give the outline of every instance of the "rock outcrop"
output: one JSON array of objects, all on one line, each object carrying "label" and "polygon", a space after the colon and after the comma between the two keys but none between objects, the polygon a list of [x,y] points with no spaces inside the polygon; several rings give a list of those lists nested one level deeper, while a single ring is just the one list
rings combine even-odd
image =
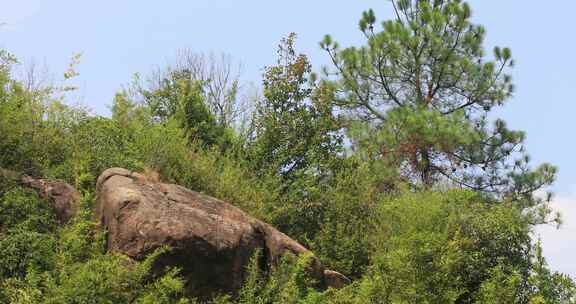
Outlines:
[{"label": "rock outcrop", "polygon": [[[143,175],[119,168],[112,168],[102,173],[97,182],[97,199],[95,217],[107,231],[107,246],[109,251],[122,253],[139,261],[158,248],[166,245],[172,249],[157,260],[157,267],[176,266],[182,269],[182,274],[190,280],[186,287],[189,293],[202,297],[208,297],[217,292],[233,293],[241,287],[246,275],[246,268],[252,256],[258,251],[263,252],[258,265],[265,270],[276,262],[284,254],[288,252],[298,255],[311,252],[300,244],[271,226],[248,215],[239,209],[225,202],[174,184],[167,184],[149,180]],[[317,280],[320,288],[331,286],[340,288],[350,282],[344,275],[331,271],[326,271],[317,258],[312,257],[309,269],[310,275]]]},{"label": "rock outcrop", "polygon": [[44,199],[49,203],[54,210],[60,222],[63,224],[67,223],[77,212],[81,197],[74,187],[60,180],[42,179],[37,179],[12,171],[0,168],[0,177],[25,187],[33,189]]}]

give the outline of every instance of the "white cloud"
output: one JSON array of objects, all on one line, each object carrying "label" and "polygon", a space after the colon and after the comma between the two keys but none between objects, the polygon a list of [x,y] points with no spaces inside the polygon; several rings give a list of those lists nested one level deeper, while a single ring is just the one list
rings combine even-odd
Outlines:
[{"label": "white cloud", "polygon": [[555,211],[559,211],[562,216],[563,223],[559,229],[551,226],[542,226],[535,230],[542,240],[543,250],[549,265],[554,270],[562,272],[567,274],[576,279],[576,262],[575,258],[576,250],[576,190],[571,193],[558,195],[553,201],[551,206]]}]

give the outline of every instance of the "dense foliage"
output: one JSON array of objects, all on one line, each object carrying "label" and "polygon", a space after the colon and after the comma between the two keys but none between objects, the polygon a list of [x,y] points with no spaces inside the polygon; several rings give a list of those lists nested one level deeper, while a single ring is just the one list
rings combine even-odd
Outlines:
[{"label": "dense foliage", "polygon": [[[238,294],[215,297],[215,303],[576,303],[576,285],[570,277],[549,270],[538,242],[533,239],[534,226],[552,220],[546,200],[534,195],[553,181],[556,168],[546,164],[532,170],[522,148],[524,132],[509,130],[501,119],[490,126],[490,110],[504,103],[512,93],[511,78],[504,72],[512,66],[511,50],[496,48],[494,60],[487,60],[482,47],[484,28],[470,23],[471,9],[459,0],[400,0],[392,2],[397,19],[384,22],[378,33],[373,11],[365,12],[359,24],[367,45],[342,49],[327,36],[321,44],[335,62],[324,78],[317,77],[307,56],[296,53],[294,33],[280,42],[277,64],[264,68],[262,97],[254,98],[251,115],[239,116],[246,104],[238,100],[239,81],[229,77],[230,70],[205,67],[226,67],[187,55],[189,60],[154,74],[154,82],[137,81],[114,98],[111,118],[95,116],[80,107],[66,105],[67,87],[26,85],[12,74],[19,62],[5,51],[0,51],[0,303],[197,303],[184,289],[186,279],[175,268],[160,273],[151,271],[155,258],[170,248],[162,248],[140,263],[105,251],[105,235],[92,220],[96,177],[107,168],[120,167],[157,174],[163,179],[220,198],[271,224],[311,249],[326,266],[350,277],[354,283],[342,289],[317,290],[306,272],[308,256],[287,256],[267,273],[260,272],[255,255],[243,288]],[[36,177],[61,179],[75,186],[83,195],[80,213],[69,223],[61,226],[49,205],[33,191],[15,183],[8,172],[20,172]],[[70,69],[64,78],[75,75]]]}]

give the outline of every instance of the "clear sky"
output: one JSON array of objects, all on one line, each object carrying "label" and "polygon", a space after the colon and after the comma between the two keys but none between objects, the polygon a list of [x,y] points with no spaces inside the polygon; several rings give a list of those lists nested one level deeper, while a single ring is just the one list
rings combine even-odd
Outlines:
[{"label": "clear sky", "polygon": [[[299,36],[297,47],[310,56],[316,68],[329,62],[317,45],[325,34],[330,34],[345,46],[360,43],[363,39],[356,26],[362,11],[372,7],[380,20],[392,17],[388,0],[345,1],[341,0],[301,0],[279,1],[249,0],[167,0],[163,1],[141,0],[102,0],[98,1],[46,0],[0,0],[0,21],[5,23],[0,29],[0,46],[14,53],[24,62],[45,63],[58,80],[74,53],[83,52],[77,82],[83,102],[99,114],[108,115],[113,94],[137,72],[144,74],[174,58],[176,50],[186,48],[199,52],[227,52],[243,63],[243,80],[259,84],[262,67],[274,63],[276,46],[281,38],[290,32],[296,32]],[[576,63],[576,43],[574,39],[576,1],[568,0],[531,1],[513,0],[469,0],[474,12],[473,19],[487,27],[487,48],[496,45],[511,47],[517,63],[513,73],[517,89],[515,96],[499,114],[511,127],[527,131],[527,147],[535,163],[550,162],[561,168],[557,182],[552,189],[558,194],[553,205],[564,213],[565,225],[558,231],[546,227],[539,229],[548,260],[552,267],[576,277],[576,264],[572,255],[576,250],[576,127],[574,94]]]}]

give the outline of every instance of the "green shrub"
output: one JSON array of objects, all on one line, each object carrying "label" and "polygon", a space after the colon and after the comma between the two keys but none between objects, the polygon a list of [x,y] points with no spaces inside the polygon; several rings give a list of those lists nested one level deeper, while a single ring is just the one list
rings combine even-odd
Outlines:
[{"label": "green shrub", "polygon": [[53,211],[47,202],[39,198],[36,192],[32,190],[19,187],[15,187],[2,195],[0,193],[0,239],[3,233],[11,229],[18,229],[26,231],[32,231],[42,233],[53,232],[57,226],[57,221]]},{"label": "green shrub", "polygon": [[0,278],[11,278],[24,277],[29,270],[40,271],[50,270],[54,266],[55,258],[55,252],[57,243],[55,238],[51,235],[28,231],[18,230],[10,230],[8,235],[0,238]]}]

